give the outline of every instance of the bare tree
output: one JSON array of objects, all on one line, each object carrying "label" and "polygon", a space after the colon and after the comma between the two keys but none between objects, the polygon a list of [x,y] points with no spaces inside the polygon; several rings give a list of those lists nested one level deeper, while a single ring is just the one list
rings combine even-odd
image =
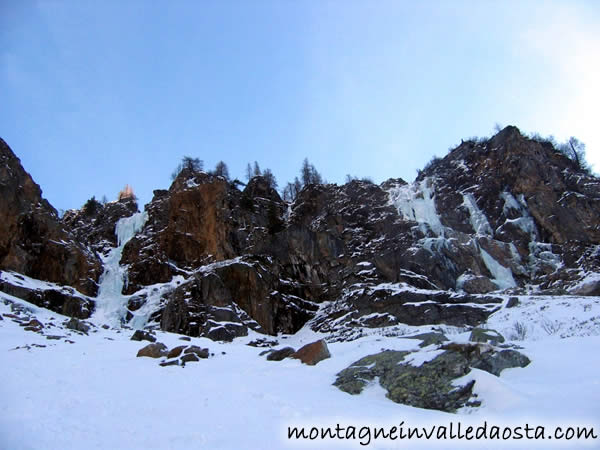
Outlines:
[{"label": "bare tree", "polygon": [[571,136],[567,142],[559,145],[558,149],[570,159],[575,162],[577,168],[585,171],[589,170],[585,155],[585,144],[577,139],[576,137]]}]

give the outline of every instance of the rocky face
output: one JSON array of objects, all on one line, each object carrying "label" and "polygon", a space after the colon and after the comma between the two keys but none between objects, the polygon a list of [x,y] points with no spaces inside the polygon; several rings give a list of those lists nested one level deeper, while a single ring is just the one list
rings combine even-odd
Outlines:
[{"label": "rocky face", "polygon": [[516,287],[524,283],[538,284],[542,289],[569,289],[573,274],[586,264],[586,270],[598,271],[600,259],[591,257],[582,262],[583,254],[596,252],[600,239],[600,180],[577,169],[576,164],[558,152],[548,143],[542,143],[522,136],[516,127],[507,127],[488,141],[478,142],[466,141],[420,174],[415,183],[429,185],[435,207],[439,214],[439,225],[436,235],[445,237],[443,249],[438,249],[453,267],[457,287],[473,292],[482,292],[491,288],[485,278],[493,280],[508,268],[513,279],[505,278]]},{"label": "rocky face", "polygon": [[79,210],[70,210],[65,213],[62,219],[63,225],[74,235],[78,242],[85,244],[96,252],[106,254],[110,248],[118,245],[115,230],[115,226],[119,219],[131,216],[138,211],[138,206],[134,197],[126,197],[120,200],[104,204],[100,203],[95,203],[93,208],[83,208]]},{"label": "rocky face", "polygon": [[97,288],[97,280],[101,272],[100,262],[96,255],[79,242],[62,225],[54,208],[44,199],[40,188],[23,168],[19,160],[4,141],[0,138],[0,217],[0,270],[14,271],[38,279],[74,287],[81,292],[88,295],[95,295]]},{"label": "rocky face", "polygon": [[[574,288],[581,280],[582,254],[598,250],[597,222],[600,185],[597,179],[577,171],[573,163],[547,145],[523,137],[515,127],[509,127],[487,142],[464,142],[443,159],[431,165],[411,184],[391,179],[379,186],[359,180],[342,185],[307,185],[292,204],[286,204],[262,177],[254,177],[242,192],[222,178],[183,170],[168,191],[157,191],[147,210],[150,218],[144,230],[126,246],[122,263],[129,265],[129,282],[126,292],[131,294],[148,285],[171,280],[176,274],[187,281],[163,296],[154,317],[165,330],[229,340],[251,328],[267,333],[294,332],[308,320],[315,330],[350,336],[354,327],[436,324],[476,326],[501,306],[502,299],[489,293],[502,289],[518,290],[525,283],[550,293]],[[586,271],[599,270],[600,258],[586,258]],[[577,208],[578,227],[572,229],[571,207]],[[579,289],[593,292],[593,286]]]},{"label": "rocky face", "polygon": [[[593,293],[598,290],[596,273],[600,273],[600,180],[584,173],[551,146],[528,139],[510,126],[487,141],[464,142],[442,159],[431,163],[412,184],[396,178],[379,185],[355,180],[344,185],[305,185],[293,203],[287,204],[263,177],[254,177],[243,190],[219,176],[183,169],[168,190],[155,190],[153,200],[145,208],[148,218],[143,229],[124,247],[121,264],[128,267],[124,293],[130,296],[128,320],[159,325],[163,330],[227,341],[248,333],[248,328],[269,334],[297,332],[306,323],[334,339],[351,338],[355,329],[407,325],[442,324],[462,327],[479,325],[504,302],[496,291],[517,293],[525,287],[540,293]],[[79,287],[73,279],[91,273],[89,259],[68,261],[59,268],[72,274],[43,273],[41,264],[55,254],[46,249],[62,241],[61,248],[73,249],[57,259],[80,256],[72,236],[100,253],[115,245],[114,226],[117,220],[138,210],[134,201],[112,202],[92,212],[69,212],[61,223],[54,217],[38,188],[24,171],[7,174],[12,196],[0,204],[6,211],[23,210],[20,214],[12,213],[0,249],[3,266]],[[63,240],[50,239],[55,228],[67,234]],[[44,245],[32,245],[24,235],[43,241]],[[20,217],[41,217],[31,225]]]}]

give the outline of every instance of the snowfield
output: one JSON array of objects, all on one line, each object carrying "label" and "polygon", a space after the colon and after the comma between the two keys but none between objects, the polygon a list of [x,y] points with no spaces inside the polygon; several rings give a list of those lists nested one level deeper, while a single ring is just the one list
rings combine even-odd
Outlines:
[{"label": "snowfield", "polygon": [[[359,359],[384,349],[417,350],[420,340],[381,336],[380,330],[354,341],[328,344],[332,357],[310,367],[293,358],[273,363],[258,354],[266,349],[247,346],[248,342],[263,336],[255,333],[230,343],[218,343],[202,338],[192,338],[190,343],[211,349],[211,358],[183,366],[160,367],[157,359],[135,357],[138,350],[149,343],[130,340],[133,329],[103,329],[98,322],[86,336],[61,326],[68,319],[0,292],[0,365],[3,371],[0,392],[0,449],[173,449],[384,448],[600,448],[600,299],[596,297],[520,297],[520,306],[502,309],[491,317],[488,324],[519,345],[533,363],[522,369],[506,369],[499,378],[476,369],[466,376],[476,380],[475,389],[483,406],[465,409],[453,414],[396,404],[385,397],[385,391],[375,382],[361,394],[354,397],[332,386],[337,373]],[[356,426],[393,427],[449,426],[450,422],[476,426],[544,426],[549,434],[556,426],[593,427],[598,439],[578,440],[525,440],[419,440],[359,439],[357,431],[355,440],[288,440],[288,427]],[[18,314],[11,305],[22,305],[44,325],[44,334],[64,336],[53,341],[36,332],[26,331],[6,314]],[[305,328],[294,336],[278,336],[279,346],[298,347],[324,337]],[[186,343],[178,335],[156,331],[157,340],[172,348]],[[414,363],[419,365],[435,355],[430,345]],[[469,340],[468,330],[448,336],[458,342]],[[524,324],[526,331],[517,335],[514,323]],[[431,331],[431,327],[414,327],[414,331]]]}]

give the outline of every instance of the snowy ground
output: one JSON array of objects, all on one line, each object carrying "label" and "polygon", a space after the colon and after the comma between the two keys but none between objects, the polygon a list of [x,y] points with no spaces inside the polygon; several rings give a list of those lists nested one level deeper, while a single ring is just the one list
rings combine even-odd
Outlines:
[{"label": "snowy ground", "polygon": [[[382,388],[374,384],[359,396],[351,396],[332,386],[336,373],[362,357],[386,349],[416,349],[419,341],[375,334],[355,341],[329,344],[332,357],[312,367],[291,359],[273,363],[257,355],[265,349],[244,345],[259,335],[249,336],[228,344],[197,338],[190,343],[209,348],[215,356],[182,367],[160,367],[156,359],[135,357],[138,350],[148,343],[131,341],[132,330],[106,330],[99,327],[85,336],[59,326],[66,318],[0,293],[0,364],[2,376],[0,387],[0,449],[193,449],[362,448],[361,440],[293,441],[287,439],[287,426],[394,426],[404,422],[404,427],[447,426],[451,422],[477,426],[487,421],[488,425],[541,426],[553,431],[554,426],[593,426],[596,435],[600,435],[600,298],[522,298],[520,307],[501,310],[490,319],[490,325],[510,337],[517,321],[525,325],[525,334],[512,336],[533,362],[524,369],[506,369],[500,378],[474,369],[468,376],[477,379],[475,389],[484,405],[452,414],[414,408],[390,402]],[[425,448],[600,448],[600,436],[597,440],[573,441],[524,440],[520,441],[441,441],[371,440],[368,448],[413,448],[420,444]],[[5,299],[24,305],[45,327],[43,333],[65,336],[69,340],[48,340],[42,335],[22,328],[7,316],[12,311]],[[295,336],[278,337],[279,343],[297,348],[321,337],[304,329]],[[179,335],[157,332],[158,339],[170,348],[184,344]],[[469,337],[467,332],[450,336],[461,342]]]}]

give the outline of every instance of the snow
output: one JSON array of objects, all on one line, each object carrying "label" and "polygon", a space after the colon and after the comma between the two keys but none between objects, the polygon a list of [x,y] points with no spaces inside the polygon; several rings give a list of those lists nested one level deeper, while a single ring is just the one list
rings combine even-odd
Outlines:
[{"label": "snow", "polygon": [[512,275],[512,271],[508,268],[503,266],[494,259],[491,255],[481,248],[480,249],[480,254],[484,263],[492,275],[492,280],[501,290],[516,287],[515,281]]},{"label": "snow", "polygon": [[144,304],[136,311],[132,313],[133,317],[129,323],[135,329],[142,329],[147,325],[151,315],[158,310],[164,295],[173,290],[179,285],[185,281],[185,277],[178,275],[180,276],[174,276],[170,282],[147,286],[133,294],[139,296],[145,296],[146,300]]},{"label": "snow", "polygon": [[407,363],[415,367],[419,367],[425,363],[430,361],[434,359],[438,356],[444,353],[444,350],[437,350],[431,349],[427,350],[425,349],[422,351],[413,353],[406,357],[398,364],[403,364]]},{"label": "snow", "polygon": [[[488,319],[488,326],[497,331],[507,338],[517,341],[546,341],[550,338],[562,338],[596,336],[600,336],[600,297],[560,296],[518,296],[520,306],[513,308],[504,308],[493,314]],[[519,336],[517,332],[518,324],[522,325],[525,329],[524,336]]]},{"label": "snow", "polygon": [[475,233],[479,235],[485,235],[492,236],[493,234],[492,229],[485,215],[479,208],[473,194],[469,193],[463,193],[463,205],[468,209],[470,217],[470,222]]},{"label": "snow", "polygon": [[101,257],[104,267],[104,271],[99,280],[99,288],[96,303],[96,309],[94,313],[94,320],[113,326],[118,326],[125,317],[128,297],[123,295],[122,292],[126,276],[126,268],[120,265],[123,250],[126,244],[136,233],[142,229],[147,219],[147,212],[141,212],[135,214],[130,217],[120,219],[116,224],[115,231],[118,241],[118,247],[111,249],[108,254]]},{"label": "snow", "polygon": [[585,291],[600,283],[600,273],[594,272],[590,272],[585,275],[586,276],[582,279],[575,285],[569,290],[576,293],[578,292]]},{"label": "snow", "polygon": [[199,186],[199,184],[195,182],[196,181],[192,178],[191,178],[187,180],[186,181],[186,187],[190,189],[191,189],[195,188]]},{"label": "snow", "polygon": [[[520,195],[518,200],[509,192],[506,191],[501,193],[501,197],[504,201],[503,212],[507,218],[505,223],[510,223],[519,228],[526,233],[530,235],[532,241],[536,241],[538,237],[537,227],[533,218],[529,213],[527,208],[527,204],[522,194]],[[514,219],[508,219],[508,218],[512,211],[516,211],[521,216]]]},{"label": "snow", "polygon": [[426,178],[418,183],[414,183],[392,187],[388,192],[390,202],[406,220],[411,220],[417,222],[425,235],[430,230],[437,235],[444,235],[444,227],[441,222],[440,217],[436,210],[433,186],[433,182],[431,178]]},{"label": "snow", "polygon": [[[243,448],[363,448],[358,441],[288,441],[287,426],[355,425],[388,426],[404,422],[405,426],[447,425],[451,421],[460,421],[464,424],[517,424],[594,426],[597,435],[600,414],[599,359],[593,357],[600,345],[600,336],[560,338],[556,336],[539,336],[539,340],[518,341],[533,362],[524,369],[506,369],[500,378],[474,369],[464,378],[477,380],[474,389],[482,403],[481,408],[465,408],[455,415],[396,404],[387,399],[376,379],[359,396],[351,396],[332,386],[336,373],[365,356],[386,349],[415,351],[418,340],[372,335],[351,342],[329,343],[332,358],[310,367],[291,359],[273,363],[258,355],[263,349],[244,345],[260,336],[254,333],[230,343],[217,343],[201,338],[192,338],[190,344],[208,347],[214,355],[208,359],[181,367],[158,367],[157,360],[135,357],[136,351],[147,343],[128,340],[132,331],[94,328],[88,337],[57,327],[67,318],[0,293],[0,297],[26,306],[42,323],[56,323],[56,334],[64,334],[75,343],[47,340],[39,334],[25,331],[7,317],[0,321],[0,364],[3,368],[3,380],[0,390],[0,447],[16,450],[37,448],[64,449],[177,449],[200,448],[220,449]],[[556,315],[568,320],[576,309],[579,320],[600,314],[599,299],[573,297],[565,300],[521,297],[522,306],[500,311],[524,319],[534,306],[553,305]],[[548,448],[548,441],[404,441],[396,442],[373,440],[367,448],[500,448]],[[278,337],[281,344],[298,348],[323,336],[303,328],[297,335]],[[184,344],[176,334],[157,332],[158,340],[170,347]],[[435,356],[436,351],[428,347],[415,355],[413,365]],[[591,448],[597,441],[585,442],[570,441],[568,448]],[[597,333],[599,326],[588,323],[585,327],[588,334]],[[4,315],[11,310],[0,300],[0,314]],[[489,325],[504,320],[498,312]],[[466,340],[468,333],[452,336],[458,340]]]},{"label": "snow", "polygon": [[12,285],[20,286],[32,290],[42,290],[40,291],[48,290],[67,291],[71,295],[87,299],[87,297],[71,287],[66,287],[55,283],[34,279],[18,273],[4,271],[0,271],[0,280]]}]

